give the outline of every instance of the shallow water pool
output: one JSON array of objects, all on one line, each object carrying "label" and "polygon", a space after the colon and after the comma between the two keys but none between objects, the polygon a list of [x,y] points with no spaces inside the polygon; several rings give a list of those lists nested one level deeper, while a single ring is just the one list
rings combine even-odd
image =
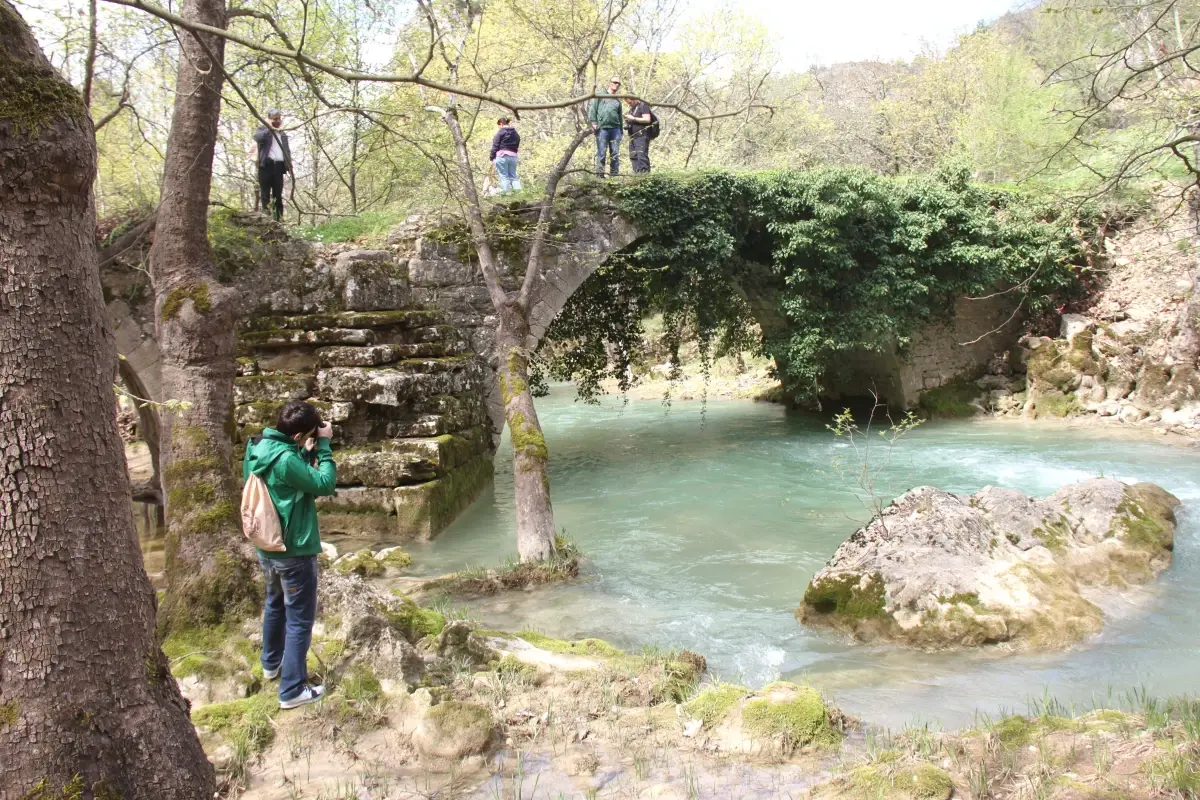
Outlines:
[{"label": "shallow water pool", "polygon": [[[889,498],[916,485],[931,484],[954,492],[973,492],[991,483],[1044,497],[1063,484],[1098,475],[1156,482],[1183,500],[1174,566],[1152,587],[1131,598],[1112,597],[1112,613],[1103,635],[1067,653],[1015,656],[994,651],[933,654],[855,644],[840,636],[801,628],[792,615],[808,580],[870,513],[842,484],[832,462],[849,453],[817,417],[793,414],[776,405],[736,402],[675,402],[668,411],[660,402],[607,399],[598,407],[576,403],[567,386],[538,403],[551,455],[552,494],[558,523],[588,557],[584,579],[577,583],[472,602],[470,615],[496,628],[537,630],[557,637],[597,636],[634,650],[644,645],[684,647],[707,655],[711,673],[756,686],[778,677],[807,680],[830,693],[843,709],[885,726],[925,721],[951,726],[970,724],[976,711],[1024,710],[1027,699],[1049,693],[1061,701],[1087,705],[1091,699],[1140,687],[1162,696],[1200,690],[1200,529],[1191,510],[1200,500],[1200,451],[1096,431],[993,422],[940,422],[923,424],[896,449],[883,491]],[[415,565],[425,575],[472,565],[498,563],[515,551],[510,451],[506,440],[498,456],[495,486],[432,543],[411,546]]]}]

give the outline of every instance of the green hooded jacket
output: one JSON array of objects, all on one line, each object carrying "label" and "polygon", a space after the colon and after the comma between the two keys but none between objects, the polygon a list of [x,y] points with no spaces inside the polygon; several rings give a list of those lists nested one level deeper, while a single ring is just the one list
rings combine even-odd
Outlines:
[{"label": "green hooded jacket", "polygon": [[336,485],[336,470],[329,438],[317,438],[316,466],[309,466],[300,446],[288,436],[272,428],[266,428],[260,439],[248,445],[244,460],[243,481],[253,472],[264,479],[284,530],[285,552],[257,551],[267,558],[281,558],[317,555],[322,553],[315,498],[319,496],[333,496]]},{"label": "green hooded jacket", "polygon": [[[588,114],[588,122],[596,123],[601,130],[623,129],[622,101],[618,98],[606,99],[596,98],[589,103]],[[600,89],[597,94],[610,94],[606,89]]]}]

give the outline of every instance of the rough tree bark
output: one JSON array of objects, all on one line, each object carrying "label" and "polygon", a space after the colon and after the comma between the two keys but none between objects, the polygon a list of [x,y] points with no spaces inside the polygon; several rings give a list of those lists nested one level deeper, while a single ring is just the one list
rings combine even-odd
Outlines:
[{"label": "rough tree bark", "polygon": [[188,710],[155,639],[154,592],[143,569],[132,517],[122,447],[116,424],[112,383],[118,366],[115,342],[106,325],[94,243],[95,214],[90,197],[96,158],[92,127],[80,96],[53,70],[9,0],[0,0],[0,201],[0,481],[0,797],[44,797],[209,800],[215,779],[190,723]]},{"label": "rough tree bark", "polygon": [[[167,592],[159,614],[160,629],[166,631],[239,619],[253,612],[259,603],[258,572],[239,529],[239,489],[231,467],[237,307],[236,291],[219,285],[207,238],[207,216],[220,108],[224,39],[212,34],[180,32],[181,49],[173,115],[153,245],[149,260],[156,297],[155,319],[162,360],[162,396],[190,404],[180,415],[163,415],[162,479],[167,523],[166,562]],[[190,21],[224,29],[227,21],[224,0],[184,0],[182,16]]]}]

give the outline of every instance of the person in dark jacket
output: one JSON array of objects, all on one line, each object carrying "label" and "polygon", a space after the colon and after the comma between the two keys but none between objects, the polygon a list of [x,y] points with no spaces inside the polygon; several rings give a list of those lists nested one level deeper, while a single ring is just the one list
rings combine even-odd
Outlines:
[{"label": "person in dark jacket", "polygon": [[262,210],[267,213],[272,195],[275,201],[274,217],[278,220],[282,218],[284,209],[283,196],[284,175],[292,171],[292,163],[287,134],[280,130],[282,123],[282,116],[280,110],[272,109],[267,112],[272,127],[260,125],[253,136],[258,148],[257,161]]},{"label": "person in dark jacket", "polygon": [[308,684],[307,660],[317,608],[318,558],[322,551],[315,498],[335,494],[336,470],[331,447],[332,426],[323,420],[315,407],[303,401],[292,401],[281,408],[276,428],[267,428],[247,446],[243,470],[244,481],[252,472],[264,480],[283,527],[284,552],[257,551],[267,588],[262,623],[262,666],[265,679],[280,678],[278,694],[281,709],[290,709],[320,700],[325,688]]},{"label": "person in dark jacket", "polygon": [[[604,178],[606,156],[611,168],[612,177],[619,176],[620,160],[620,142],[623,134],[621,102],[619,98],[606,98],[598,97],[588,105],[588,119],[595,133],[597,145],[596,170],[597,177]],[[613,77],[607,85],[606,90],[601,90],[598,94],[616,95],[620,93],[621,83],[619,78]]]},{"label": "person in dark jacket", "polygon": [[494,165],[499,178],[501,194],[511,191],[521,191],[522,185],[517,174],[518,153],[520,144],[520,136],[507,117],[500,117],[497,122],[498,129],[494,137],[490,153],[490,159]]},{"label": "person in dark jacket", "polygon": [[651,169],[649,154],[650,138],[648,132],[652,125],[653,121],[651,110],[647,103],[640,99],[632,98],[626,98],[628,108],[625,119],[630,140],[629,147],[631,163],[634,173],[649,173]]}]

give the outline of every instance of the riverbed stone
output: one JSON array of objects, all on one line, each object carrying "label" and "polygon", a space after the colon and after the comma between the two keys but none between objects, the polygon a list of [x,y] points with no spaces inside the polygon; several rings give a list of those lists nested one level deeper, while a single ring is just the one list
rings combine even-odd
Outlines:
[{"label": "riverbed stone", "polygon": [[1103,613],[1088,597],[1101,587],[1134,585],[1150,581],[1171,563],[1178,500],[1160,487],[1146,483],[1127,485],[1111,479],[1095,479],[1064,487],[1042,501],[1008,489],[989,487],[972,496],[959,496],[931,487],[918,487],[897,498],[881,514],[847,540],[809,584],[795,616],[804,624],[846,632],[860,640],[883,640],[926,649],[1002,644],[1015,648],[1053,649],[1068,646],[1102,629]]},{"label": "riverbed stone", "polygon": [[452,700],[438,703],[425,712],[413,735],[413,742],[419,752],[426,756],[444,759],[457,759],[467,756],[486,752],[492,740],[495,723],[490,711],[484,706],[469,702]]}]

